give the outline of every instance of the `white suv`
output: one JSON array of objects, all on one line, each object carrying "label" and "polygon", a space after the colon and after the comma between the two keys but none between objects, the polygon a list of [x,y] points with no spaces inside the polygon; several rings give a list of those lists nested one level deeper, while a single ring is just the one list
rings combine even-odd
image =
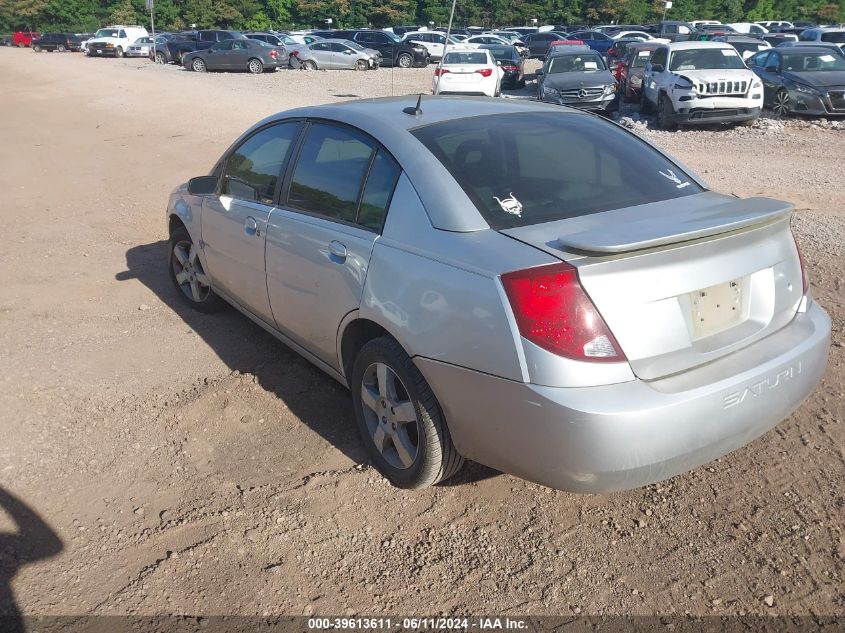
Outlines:
[{"label": "white suv", "polygon": [[87,55],[92,56],[108,56],[123,57],[133,43],[140,38],[149,36],[145,27],[133,26],[113,25],[99,29],[93,38],[87,42]]},{"label": "white suv", "polygon": [[674,129],[681,125],[721,123],[741,123],[749,126],[760,115],[763,103],[763,85],[755,74],[749,70],[734,47],[724,42],[709,42],[687,41],[668,44],[656,49],[645,68],[641,107],[646,112],[656,109],[660,129]]}]

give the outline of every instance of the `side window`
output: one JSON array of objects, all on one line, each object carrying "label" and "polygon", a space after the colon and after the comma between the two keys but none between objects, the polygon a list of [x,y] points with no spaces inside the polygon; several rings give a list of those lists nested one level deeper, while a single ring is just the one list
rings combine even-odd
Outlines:
[{"label": "side window", "polygon": [[199,41],[206,42],[213,42],[217,41],[215,33],[206,31],[199,32]]},{"label": "side window", "polygon": [[667,25],[665,25],[664,29],[664,33],[669,34],[674,34],[678,33],[678,29],[677,25],[671,24]]},{"label": "side window", "polygon": [[375,42],[375,39],[371,33],[358,33],[355,37],[356,40],[360,42],[367,43]]},{"label": "side window", "polygon": [[400,174],[400,170],[397,164],[382,150],[378,150],[370,169],[364,189],[357,218],[357,223],[367,228],[380,232],[382,228],[385,216],[397,181]]},{"label": "side window", "polygon": [[772,51],[767,58],[765,62],[767,68],[773,66],[779,69],[781,63],[780,56],[776,53]]},{"label": "side window", "polygon": [[274,125],[260,131],[243,142],[227,159],[223,177],[222,193],[239,199],[272,204],[279,176],[293,142],[296,138],[300,127],[298,121]]},{"label": "side window", "polygon": [[438,35],[434,34],[429,37],[431,37],[433,42],[435,43],[444,44],[446,43],[446,39],[444,35]]},{"label": "side window", "polygon": [[126,33],[124,30],[120,30],[118,36],[119,38],[123,39],[127,38]]},{"label": "side window", "polygon": [[231,46],[233,50],[245,50],[248,48],[244,41],[238,40],[232,40],[232,42]]},{"label": "side window", "polygon": [[368,168],[373,151],[372,146],[356,133],[347,129],[326,124],[316,123],[311,125],[302,146],[292,178],[288,198],[288,205],[293,208],[348,222],[356,221],[361,186]]},{"label": "side window", "polygon": [[765,51],[756,55],[749,60],[749,65],[765,69],[767,59],[770,55],[769,51]]},{"label": "side window", "polygon": [[691,32],[689,28],[687,26],[683,25],[678,25],[677,28],[677,33],[682,34],[688,34]]},{"label": "side window", "polygon": [[326,51],[330,50],[329,45],[328,43],[319,42],[312,44],[310,48],[313,50],[318,51]]},{"label": "side window", "polygon": [[651,62],[652,66],[657,65],[661,65],[665,68],[667,67],[668,53],[668,48],[658,48],[654,53],[651,58]]}]

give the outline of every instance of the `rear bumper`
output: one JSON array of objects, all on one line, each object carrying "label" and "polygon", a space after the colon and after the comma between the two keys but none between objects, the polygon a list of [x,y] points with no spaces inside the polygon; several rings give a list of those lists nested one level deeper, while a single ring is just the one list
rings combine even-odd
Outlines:
[{"label": "rear bumper", "polygon": [[711,364],[658,381],[645,382],[638,380],[600,387],[556,388],[515,382],[422,358],[414,359],[441,402],[456,447],[465,457],[547,486],[578,492],[592,493],[635,488],[677,475],[739,448],[769,430],[794,411],[814,389],[825,369],[830,337],[830,318],[816,303],[805,313],[799,313],[790,325],[750,347]]}]

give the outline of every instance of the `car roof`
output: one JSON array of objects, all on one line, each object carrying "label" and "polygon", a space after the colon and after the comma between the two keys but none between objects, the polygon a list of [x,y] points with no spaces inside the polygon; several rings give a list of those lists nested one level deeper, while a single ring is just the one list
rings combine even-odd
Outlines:
[{"label": "car roof", "polygon": [[649,49],[653,50],[661,46],[665,45],[664,43],[652,41],[641,41],[628,44],[627,49]]},{"label": "car roof", "polygon": [[422,96],[419,114],[406,114],[403,109],[413,109],[419,96],[414,94],[398,97],[387,97],[301,107],[271,115],[253,126],[231,146],[234,147],[260,127],[283,120],[302,118],[323,119],[353,126],[374,137],[393,155],[406,172],[428,213],[433,226],[440,229],[461,232],[482,230],[490,227],[480,215],[456,211],[455,200],[466,198],[464,192],[442,164],[432,159],[431,154],[408,132],[420,127],[459,119],[502,114],[526,114],[545,112],[570,117],[595,116],[573,108],[520,99],[491,99],[486,97]]},{"label": "car roof", "polygon": [[548,56],[549,57],[560,57],[569,55],[582,54],[586,52],[593,52],[598,55],[599,53],[595,51],[588,46],[582,45],[559,45],[553,47]]},{"label": "car roof", "polygon": [[804,53],[821,52],[825,52],[829,48],[833,49],[834,47],[823,46],[801,43],[799,46],[775,47],[772,50],[788,51],[790,53],[796,53],[800,54]]},{"label": "car roof", "polygon": [[666,45],[671,51],[712,48],[713,49],[723,49],[730,46],[727,42],[705,41],[684,41],[680,42],[674,42]]}]

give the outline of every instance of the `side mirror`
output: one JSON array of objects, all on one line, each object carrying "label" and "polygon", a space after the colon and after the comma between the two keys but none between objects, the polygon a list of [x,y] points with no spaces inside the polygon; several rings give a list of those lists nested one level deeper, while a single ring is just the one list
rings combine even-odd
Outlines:
[{"label": "side mirror", "polygon": [[651,68],[652,72],[658,73],[662,73],[665,69],[663,65],[659,64],[652,64]]},{"label": "side mirror", "polygon": [[497,60],[496,63],[497,66],[502,66],[502,64],[501,60]]},{"label": "side mirror", "polygon": [[353,53],[353,51],[346,49],[344,52],[344,54],[348,55],[352,55]]},{"label": "side mirror", "polygon": [[206,195],[216,193],[218,178],[215,176],[200,176],[189,179],[187,190],[191,195]]},{"label": "side mirror", "polygon": [[766,67],[765,68],[765,72],[768,73],[773,73],[773,74],[778,72],[778,67],[776,66],[768,66]]},{"label": "side mirror", "polygon": [[535,73],[538,77],[543,75],[544,73],[543,69],[537,69],[535,72]]}]

